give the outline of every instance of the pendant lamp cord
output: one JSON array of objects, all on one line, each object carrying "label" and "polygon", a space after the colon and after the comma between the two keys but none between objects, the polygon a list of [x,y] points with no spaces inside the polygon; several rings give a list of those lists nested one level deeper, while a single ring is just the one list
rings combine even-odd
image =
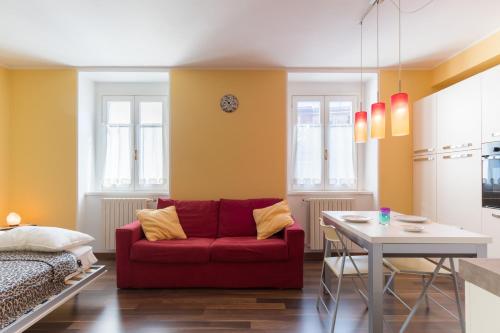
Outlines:
[{"label": "pendant lamp cord", "polygon": [[380,77],[379,58],[379,0],[377,0],[376,7],[376,32],[377,56],[377,67],[378,79],[377,96],[377,100],[379,103],[380,99]]},{"label": "pendant lamp cord", "polygon": [[360,108],[359,112],[363,110],[363,77],[363,21],[361,21],[360,24],[360,72]]},{"label": "pendant lamp cord", "polygon": [[401,92],[401,39],[401,2],[402,1],[398,0],[398,60],[399,64],[398,73],[398,82],[399,92]]}]

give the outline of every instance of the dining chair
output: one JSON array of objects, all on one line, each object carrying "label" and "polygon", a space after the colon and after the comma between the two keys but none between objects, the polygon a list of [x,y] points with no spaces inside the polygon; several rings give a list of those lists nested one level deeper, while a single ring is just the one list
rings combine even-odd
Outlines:
[{"label": "dining chair", "polygon": [[[367,288],[363,278],[368,275],[368,255],[352,255],[346,246],[345,241],[335,230],[334,226],[325,225],[320,218],[320,226],[324,236],[324,253],[319,288],[316,305],[319,312],[321,303],[327,314],[331,315],[330,333],[334,332],[341,295],[342,286],[344,278],[350,278],[354,286],[355,291],[360,295],[367,308],[369,303],[366,293]],[[326,269],[333,273],[337,281],[337,286],[335,294],[330,290],[329,284],[326,280]],[[384,293],[388,290],[395,276],[396,272],[391,271],[388,267],[384,267],[384,273],[388,276],[386,284],[384,288]],[[331,312],[324,299],[326,293],[334,303],[334,307],[333,312]],[[332,256],[332,247],[335,248],[336,256]],[[361,282],[362,288],[357,285],[356,280]]]},{"label": "dining chair", "polygon": [[[421,304],[425,300],[427,308],[429,307],[429,300],[430,300],[447,312],[460,323],[462,333],[465,333],[465,326],[459,292],[458,278],[456,273],[454,260],[449,258],[449,265],[444,265],[445,258],[441,258],[436,261],[430,258],[384,258],[385,265],[395,272],[396,276],[400,274],[407,275],[414,275],[421,276],[423,287],[418,299],[412,308],[400,298],[399,300],[410,312],[400,330],[400,333],[404,332]],[[429,294],[430,287],[455,303],[457,307],[458,317]],[[434,284],[435,280],[439,276],[447,277],[452,279],[454,290],[454,298],[449,296],[448,294]]]}]

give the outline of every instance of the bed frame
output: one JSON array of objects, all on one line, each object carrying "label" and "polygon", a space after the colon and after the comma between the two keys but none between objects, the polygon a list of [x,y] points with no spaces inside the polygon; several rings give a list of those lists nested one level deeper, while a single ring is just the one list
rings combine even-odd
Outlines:
[{"label": "bed frame", "polygon": [[65,282],[67,286],[59,293],[51,297],[31,310],[20,317],[9,325],[0,330],[0,333],[12,333],[23,332],[67,301],[85,288],[106,272],[105,266],[99,265],[93,265],[88,269]]}]

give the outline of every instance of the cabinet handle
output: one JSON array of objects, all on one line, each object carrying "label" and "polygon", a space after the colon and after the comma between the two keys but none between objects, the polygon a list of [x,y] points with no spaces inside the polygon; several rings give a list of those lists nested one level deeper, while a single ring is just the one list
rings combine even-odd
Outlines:
[{"label": "cabinet handle", "polygon": [[496,218],[500,218],[500,214],[494,213],[492,213],[492,216]]},{"label": "cabinet handle", "polygon": [[434,160],[434,157],[423,157],[419,158],[415,158],[412,160],[416,162],[423,161],[430,161]]},{"label": "cabinet handle", "polygon": [[473,155],[469,153],[467,154],[463,154],[447,155],[443,156],[443,159],[455,159],[464,158],[468,158],[473,156]]},{"label": "cabinet handle", "polygon": [[414,150],[414,153],[420,153],[429,152],[433,152],[434,150],[434,148],[424,148],[426,149],[422,149]]},{"label": "cabinet handle", "polygon": [[495,132],[491,134],[492,137],[496,137],[500,136],[500,132]]},{"label": "cabinet handle", "polygon": [[471,147],[472,145],[472,143],[463,143],[465,144],[453,145],[447,145],[442,147],[442,149],[446,150],[451,149],[463,148],[467,147]]}]

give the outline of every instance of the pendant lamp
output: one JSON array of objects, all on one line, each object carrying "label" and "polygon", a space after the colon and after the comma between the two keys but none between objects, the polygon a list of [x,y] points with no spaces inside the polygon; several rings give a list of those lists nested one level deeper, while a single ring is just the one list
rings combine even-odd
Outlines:
[{"label": "pendant lamp", "polygon": [[401,91],[401,7],[400,0],[398,0],[398,42],[399,47],[398,48],[399,68],[398,71],[398,81],[399,91],[391,96],[391,114],[392,136],[404,136],[409,134],[409,113],[408,94]]},{"label": "pendant lamp", "polygon": [[360,107],[359,111],[355,113],[354,131],[355,141],[357,143],[362,143],[366,142],[367,138],[368,125],[367,122],[367,112],[363,110],[363,61],[362,63],[363,57],[363,44],[362,46],[363,40],[363,24],[361,20],[360,24],[361,30],[361,50],[360,55],[361,53],[360,80]]},{"label": "pendant lamp", "polygon": [[378,82],[378,93],[377,91],[378,102],[371,105],[371,137],[374,139],[381,139],[385,138],[385,103],[380,102],[380,82],[379,59],[379,4],[378,0],[376,6],[377,16],[377,23],[376,21],[377,29],[376,28],[377,36],[377,71],[379,75]]}]

